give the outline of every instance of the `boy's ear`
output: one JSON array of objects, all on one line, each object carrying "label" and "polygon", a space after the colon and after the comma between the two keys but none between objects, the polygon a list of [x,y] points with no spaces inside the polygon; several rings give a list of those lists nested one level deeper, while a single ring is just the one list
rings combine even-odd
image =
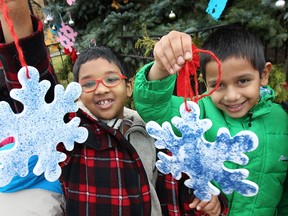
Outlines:
[{"label": "boy's ear", "polygon": [[126,86],[127,96],[130,97],[132,96],[133,90],[133,85],[134,83],[132,79],[131,79],[127,81]]},{"label": "boy's ear", "polygon": [[271,62],[266,62],[265,66],[262,72],[262,75],[260,79],[261,79],[261,86],[266,86],[268,84],[270,72],[271,72],[272,66]]}]

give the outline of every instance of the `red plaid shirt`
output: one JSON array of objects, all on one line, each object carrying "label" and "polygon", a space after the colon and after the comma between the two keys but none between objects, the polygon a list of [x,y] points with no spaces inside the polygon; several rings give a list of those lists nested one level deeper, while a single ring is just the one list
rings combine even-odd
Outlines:
[{"label": "red plaid shirt", "polygon": [[[104,124],[97,122],[80,110],[77,114],[81,119],[81,125],[89,129],[89,139],[83,144],[75,144],[75,149],[71,152],[67,152],[69,155],[64,163],[63,172],[61,178],[67,201],[67,215],[105,215],[118,215],[120,210],[124,216],[135,215],[149,215],[151,211],[149,186],[147,182],[147,178],[141,161],[137,153],[128,141],[124,139],[120,133]],[[36,67],[40,73],[40,80],[45,79],[51,81],[51,86],[46,96],[46,101],[51,102],[54,97],[54,87],[58,82],[56,75],[50,63],[50,57],[44,43],[43,28],[42,24],[37,18],[33,17],[34,34],[29,37],[19,40],[27,63],[28,65]],[[177,181],[170,175],[163,175],[159,173],[156,187],[163,211],[163,215],[172,215],[176,216],[181,215],[205,215],[200,211],[196,211],[189,209],[188,205],[193,198],[192,191],[185,186],[182,181]],[[14,88],[20,88],[17,76],[17,72],[21,67],[15,47],[14,43],[4,44],[3,32],[0,32],[0,59],[3,65],[6,79],[6,84],[8,91]],[[227,204],[225,198],[221,195],[219,196],[222,206],[222,215],[226,215],[228,211]],[[12,109],[18,112],[22,111],[22,105],[14,101],[14,105]]]},{"label": "red plaid shirt", "polygon": [[[54,95],[54,86],[59,82],[50,62],[50,56],[46,48],[44,41],[43,26],[41,22],[35,17],[33,17],[32,21],[35,33],[32,35],[20,41],[21,46],[24,54],[27,65],[33,66],[38,69],[39,72],[41,72],[40,79],[41,80],[45,79],[51,81],[51,86],[45,98],[47,102],[52,102]],[[5,44],[4,41],[3,31],[0,31],[0,60],[2,63],[5,70],[5,78],[6,86],[9,91],[14,88],[20,88],[21,86],[18,80],[17,74],[21,67],[22,67],[19,61],[17,52],[14,43]],[[16,112],[22,111],[23,105],[13,100],[14,104],[11,108]]]},{"label": "red plaid shirt", "polygon": [[151,215],[151,199],[149,185],[145,170],[139,156],[134,148],[119,131],[112,128],[103,123],[97,121],[92,118],[81,110],[78,110],[77,115],[81,120],[81,125],[87,128],[89,132],[89,136],[85,143],[81,144],[76,143],[72,152],[65,152],[68,156],[62,169],[62,174],[60,180],[63,184],[66,200],[66,207],[67,215],[123,215],[127,216],[142,215]]}]

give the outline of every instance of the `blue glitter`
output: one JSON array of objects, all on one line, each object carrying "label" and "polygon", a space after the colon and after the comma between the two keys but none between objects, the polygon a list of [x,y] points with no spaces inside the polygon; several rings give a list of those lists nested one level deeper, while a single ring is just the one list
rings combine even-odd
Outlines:
[{"label": "blue glitter", "polygon": [[62,142],[67,150],[70,151],[74,148],[74,142],[82,143],[88,138],[88,131],[82,127],[78,127],[80,123],[80,119],[76,116],[68,123],[64,123],[64,116],[70,112],[75,112],[79,109],[74,101],[81,95],[81,86],[75,82],[68,85],[65,91],[63,85],[56,85],[54,101],[48,104],[45,101],[45,96],[51,84],[48,80],[39,81],[39,73],[36,68],[28,66],[28,71],[30,78],[26,78],[26,67],[21,68],[18,73],[18,78],[22,88],[11,90],[10,94],[11,98],[21,102],[24,108],[21,113],[15,114],[7,102],[0,102],[0,141],[8,137],[14,137],[15,143],[11,149],[1,149],[0,154],[0,187],[7,185],[12,179],[15,176],[25,177],[28,173],[28,161],[33,156],[38,156],[38,160],[33,170],[35,175],[41,175],[43,172],[45,177],[48,181],[54,181],[58,179],[61,173],[61,169],[58,163],[66,159],[66,155],[56,150],[58,143]]},{"label": "blue glitter", "polygon": [[184,102],[180,107],[180,117],[174,117],[171,122],[181,133],[183,137],[177,137],[174,133],[170,123],[165,121],[162,126],[153,121],[148,122],[146,126],[147,132],[156,139],[155,146],[159,149],[168,149],[172,153],[172,157],[162,152],[158,153],[159,160],[155,163],[158,170],[165,174],[171,173],[175,179],[181,179],[182,173],[186,173],[190,178],[184,182],[186,186],[194,189],[195,196],[201,200],[208,201],[211,199],[211,195],[217,195],[220,193],[219,189],[212,185],[210,181],[216,181],[221,185],[223,192],[229,194],[235,191],[245,196],[255,196],[258,192],[258,185],[251,181],[244,179],[248,177],[248,170],[242,169],[230,170],[224,166],[224,161],[230,161],[242,165],[248,164],[249,158],[243,153],[252,151],[256,149],[258,145],[258,138],[254,132],[242,130],[232,138],[227,128],[219,128],[215,142],[209,142],[203,138],[203,134],[212,127],[212,122],[208,119],[199,119],[200,113],[199,107],[196,103],[189,101],[188,106],[192,111],[187,113]]}]

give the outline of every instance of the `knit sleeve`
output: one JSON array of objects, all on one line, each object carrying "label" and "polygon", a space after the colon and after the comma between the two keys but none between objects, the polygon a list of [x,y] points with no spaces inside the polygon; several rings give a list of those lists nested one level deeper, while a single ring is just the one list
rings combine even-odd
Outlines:
[{"label": "knit sleeve", "polygon": [[[58,82],[57,77],[50,62],[50,56],[44,42],[43,25],[39,19],[33,16],[31,16],[33,25],[34,33],[27,37],[19,39],[20,46],[23,51],[25,60],[27,65],[35,67],[39,71],[40,75],[40,81],[45,79],[50,81],[51,86],[45,98],[47,102],[51,102],[54,97],[54,87]],[[9,43],[5,43],[3,33],[4,32],[0,31],[0,58],[3,68],[2,73],[4,73],[4,77],[8,91],[14,88],[20,88],[21,86],[18,80],[17,74],[20,68],[22,67],[19,61],[18,54],[14,42]],[[11,108],[15,111],[20,112],[22,109],[22,104],[14,102],[15,106]],[[3,80],[0,81],[3,82]]]}]

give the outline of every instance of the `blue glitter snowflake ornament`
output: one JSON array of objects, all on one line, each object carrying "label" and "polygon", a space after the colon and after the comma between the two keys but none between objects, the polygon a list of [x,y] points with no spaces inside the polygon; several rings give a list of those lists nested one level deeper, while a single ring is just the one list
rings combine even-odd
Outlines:
[{"label": "blue glitter snowflake ornament", "polygon": [[236,169],[232,170],[225,167],[223,162],[230,161],[242,165],[246,165],[250,159],[243,153],[252,151],[256,149],[258,145],[258,138],[253,132],[244,130],[240,132],[232,138],[227,128],[220,128],[217,135],[215,142],[209,142],[203,138],[203,134],[213,125],[210,119],[199,119],[200,113],[199,106],[194,102],[190,101],[186,103],[192,112],[186,111],[184,102],[180,107],[180,113],[181,117],[174,117],[171,121],[174,126],[181,132],[182,136],[178,138],[174,133],[170,122],[164,122],[161,126],[153,121],[148,122],[146,126],[147,132],[153,137],[157,139],[155,143],[156,148],[161,149],[167,149],[171,151],[172,157],[162,152],[157,153],[159,158],[156,164],[157,169],[165,174],[171,173],[178,181],[181,177],[182,173],[186,173],[190,178],[184,182],[186,186],[194,189],[195,196],[201,200],[208,201],[211,199],[211,195],[219,195],[220,190],[210,183],[213,180],[219,183],[224,193],[231,194],[234,190],[245,196],[255,196],[258,192],[258,185],[253,182],[245,179],[250,175],[247,169]]},{"label": "blue glitter snowflake ornament", "polygon": [[64,114],[71,112],[75,112],[79,109],[74,101],[81,95],[81,86],[75,82],[70,83],[65,90],[63,86],[59,84],[55,86],[55,94],[54,101],[49,104],[45,102],[45,96],[51,84],[48,80],[39,81],[39,73],[36,68],[28,66],[28,71],[31,78],[26,78],[26,67],[21,68],[18,73],[18,79],[23,88],[11,90],[10,94],[11,98],[18,100],[23,104],[23,112],[16,114],[14,113],[7,102],[0,102],[0,142],[8,137],[14,137],[15,143],[12,149],[0,150],[0,187],[7,185],[12,179],[15,176],[25,177],[28,173],[28,162],[31,156],[38,156],[38,160],[33,170],[35,175],[41,175],[43,172],[45,177],[48,181],[54,181],[58,179],[61,173],[61,169],[58,163],[66,159],[66,155],[56,150],[57,146],[61,141],[69,152],[74,148],[74,142],[82,143],[88,138],[88,131],[82,127],[78,127],[80,123],[80,119],[76,116],[68,123],[64,123]]}]

